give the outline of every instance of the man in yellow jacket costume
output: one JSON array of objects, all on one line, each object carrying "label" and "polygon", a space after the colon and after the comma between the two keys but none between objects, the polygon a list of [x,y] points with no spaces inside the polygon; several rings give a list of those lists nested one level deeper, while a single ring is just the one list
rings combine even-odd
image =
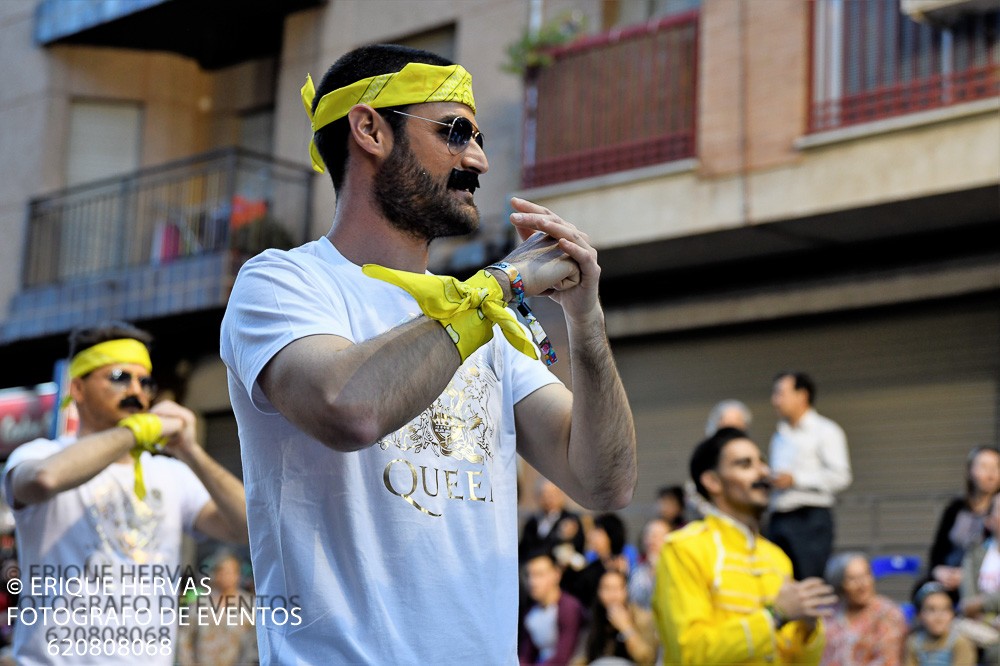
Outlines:
[{"label": "man in yellow jacket costume", "polygon": [[659,557],[653,606],[664,649],[664,664],[818,664],[825,644],[821,619],[837,600],[832,589],[819,578],[793,581],[791,561],[779,548],[759,535],[759,519],[768,505],[771,474],[758,448],[743,431],[725,427],[697,446],[690,462],[691,475],[699,494],[711,504],[704,507],[706,517],[670,534]]}]

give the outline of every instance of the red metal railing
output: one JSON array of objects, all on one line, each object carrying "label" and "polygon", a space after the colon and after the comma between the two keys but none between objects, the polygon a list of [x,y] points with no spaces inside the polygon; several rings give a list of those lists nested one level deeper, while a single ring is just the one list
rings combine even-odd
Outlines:
[{"label": "red metal railing", "polygon": [[554,63],[529,75],[526,88],[523,169],[524,186],[531,187],[605,174],[694,156],[695,144],[698,12],[691,12],[585,39],[553,52]]},{"label": "red metal railing", "polygon": [[827,11],[820,2],[814,5],[813,94],[809,126],[812,133],[1000,95],[1000,12],[972,13],[945,27],[917,23],[901,12],[898,0],[852,0],[841,4],[835,19],[816,24],[818,12]]}]

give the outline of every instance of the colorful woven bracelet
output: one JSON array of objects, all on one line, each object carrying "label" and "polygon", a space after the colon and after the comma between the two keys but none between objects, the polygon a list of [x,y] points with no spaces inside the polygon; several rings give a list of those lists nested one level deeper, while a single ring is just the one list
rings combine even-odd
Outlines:
[{"label": "colorful woven bracelet", "polygon": [[506,262],[498,262],[486,267],[496,269],[505,273],[509,280],[514,301],[512,303],[525,319],[534,340],[542,354],[542,359],[546,365],[551,365],[557,362],[556,353],[541,325],[525,301],[523,278],[514,265]]}]

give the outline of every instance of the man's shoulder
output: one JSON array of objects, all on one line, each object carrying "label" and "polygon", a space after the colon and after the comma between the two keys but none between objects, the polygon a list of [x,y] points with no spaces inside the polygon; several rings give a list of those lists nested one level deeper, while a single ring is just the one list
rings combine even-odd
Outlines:
[{"label": "man's shoulder", "polygon": [[683,547],[683,545],[687,544],[710,537],[710,528],[706,521],[702,520],[697,520],[688,523],[683,527],[667,534],[665,543]]},{"label": "man's shoulder", "polygon": [[20,445],[14,449],[8,458],[5,466],[5,470],[10,468],[23,461],[46,457],[60,450],[72,442],[67,439],[52,440],[45,438],[39,438]]},{"label": "man's shoulder", "polygon": [[842,433],[844,431],[837,422],[830,418],[821,414],[814,409],[807,412],[807,417],[812,421],[811,425],[817,428],[830,429],[838,431]]},{"label": "man's shoulder", "polygon": [[289,266],[300,265],[308,265],[318,261],[327,261],[324,244],[325,238],[306,242],[302,245],[287,250],[274,248],[269,248],[247,260],[240,269],[237,278],[241,275],[249,274],[255,271],[285,265]]},{"label": "man's shoulder", "polygon": [[557,604],[560,610],[564,612],[583,612],[583,605],[573,594],[563,591]]}]

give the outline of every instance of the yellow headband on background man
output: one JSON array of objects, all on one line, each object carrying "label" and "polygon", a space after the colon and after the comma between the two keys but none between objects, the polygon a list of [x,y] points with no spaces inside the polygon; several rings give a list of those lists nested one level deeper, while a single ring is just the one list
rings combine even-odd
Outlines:
[{"label": "yellow headband on background man", "polygon": [[[301,89],[302,102],[310,119],[313,133],[325,126],[347,115],[351,108],[358,104],[365,104],[377,108],[436,102],[459,102],[476,111],[471,82],[472,76],[460,65],[439,66],[420,63],[409,63],[398,72],[385,74],[367,78],[328,93],[321,98],[314,114],[312,110],[315,90],[311,76],[307,75],[306,83]],[[324,164],[312,140],[310,144],[310,154],[314,170],[324,173]]]},{"label": "yellow headband on background man", "polygon": [[136,364],[145,367],[147,371],[151,372],[152,366],[148,350],[144,344],[134,339],[117,339],[99,343],[76,354],[70,362],[69,373],[70,378],[81,377],[100,367],[113,364]]}]

